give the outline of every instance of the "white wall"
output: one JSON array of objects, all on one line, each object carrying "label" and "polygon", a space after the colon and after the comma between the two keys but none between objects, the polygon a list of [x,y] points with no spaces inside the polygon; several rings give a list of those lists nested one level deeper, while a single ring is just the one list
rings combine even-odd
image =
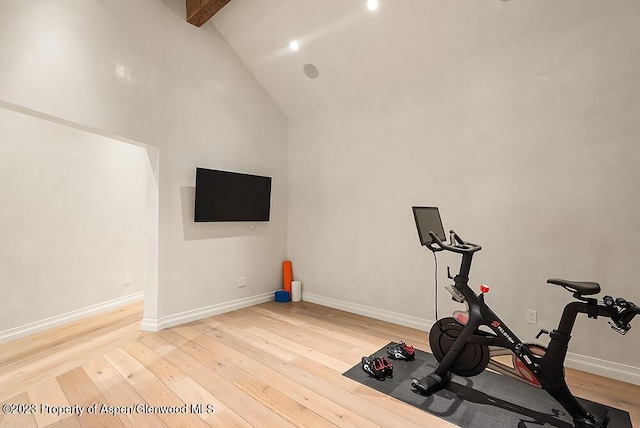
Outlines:
[{"label": "white wall", "polygon": [[3,309],[0,313],[0,340],[15,338],[54,323],[68,321],[78,310],[115,301],[126,301],[157,281],[157,226],[158,210],[157,185],[147,149],[25,114],[0,108],[0,207],[0,228],[3,238],[0,242],[0,292],[3,297]]},{"label": "white wall", "polygon": [[[543,283],[548,276],[598,280],[609,294],[640,298],[633,282],[640,203],[634,185],[639,181],[638,158],[640,49],[638,6],[628,1],[615,8],[601,2],[602,14],[573,15],[571,25],[556,25],[544,32],[527,31],[489,51],[435,65],[428,76],[345,106],[338,105],[290,117],[290,123],[210,23],[199,29],[184,22],[183,0],[25,2],[14,0],[0,2],[0,100],[70,121],[95,130],[157,147],[160,155],[149,164],[159,170],[158,282],[145,289],[145,315],[149,329],[209,313],[228,303],[264,296],[280,286],[280,261],[288,255],[293,259],[295,276],[303,281],[305,292],[421,320],[433,320],[431,256],[418,245],[410,210],[412,204],[439,204],[447,227],[483,244],[484,250],[477,255],[471,282],[492,284],[491,304],[524,337],[531,337],[537,327],[552,327],[569,295]],[[193,224],[191,215],[195,166],[218,168],[273,176],[272,220],[266,224]],[[604,321],[579,320],[571,348],[575,353],[640,368],[635,330],[623,339],[608,330]],[[523,321],[526,308],[538,309],[539,325],[534,328]],[[457,265],[457,258],[442,256],[440,260],[442,284],[446,264]],[[247,276],[248,287],[237,289],[237,276]],[[441,295],[442,312],[453,307],[446,295]],[[338,277],[338,288],[331,287],[331,278]],[[36,288],[48,286],[37,280]]]},{"label": "white wall", "polygon": [[[434,319],[432,254],[419,246],[411,205],[439,205],[446,228],[453,228],[468,240],[481,243],[484,249],[476,255],[470,279],[473,288],[484,282],[493,287],[487,301],[526,340],[531,340],[539,328],[556,327],[562,307],[572,297],[560,288],[544,284],[549,277],[599,281],[605,293],[640,301],[635,272],[639,253],[635,244],[640,240],[640,197],[636,187],[640,181],[640,102],[640,8],[634,2],[599,3],[600,13],[575,11],[569,24],[558,23],[544,32],[527,32],[497,44],[494,49],[436,64],[426,76],[345,105],[334,105],[289,117],[289,192],[288,251],[297,277],[314,299],[345,307],[422,321],[425,326]],[[640,332],[632,330],[626,338],[611,331],[604,320],[595,321],[579,318],[570,350],[577,354],[635,367],[635,375],[640,374]],[[439,255],[440,286],[446,285],[446,265],[459,268],[458,256]],[[457,308],[441,287],[440,316]],[[538,310],[538,326],[525,323],[526,308]],[[338,277],[338,287],[331,286],[333,277]]]},{"label": "white wall", "polygon": [[[159,191],[158,272],[157,284],[144,290],[146,327],[151,329],[192,316],[201,316],[227,302],[264,296],[280,287],[280,263],[286,254],[286,118],[210,23],[198,29],[185,22],[183,0],[141,0],[28,2],[10,0],[0,3],[0,100],[77,123],[95,130],[130,139],[158,148]],[[272,220],[251,230],[253,225],[208,224],[194,226],[191,211],[196,166],[200,166],[273,176]],[[247,276],[247,288],[237,289],[238,276]]]}]

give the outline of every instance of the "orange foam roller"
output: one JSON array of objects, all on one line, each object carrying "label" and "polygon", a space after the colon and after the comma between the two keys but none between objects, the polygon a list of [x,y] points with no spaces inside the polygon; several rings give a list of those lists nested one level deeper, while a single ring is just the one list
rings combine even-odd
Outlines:
[{"label": "orange foam roller", "polygon": [[283,286],[284,290],[290,293],[291,293],[291,285],[293,277],[292,274],[292,265],[291,261],[284,261],[283,264]]}]

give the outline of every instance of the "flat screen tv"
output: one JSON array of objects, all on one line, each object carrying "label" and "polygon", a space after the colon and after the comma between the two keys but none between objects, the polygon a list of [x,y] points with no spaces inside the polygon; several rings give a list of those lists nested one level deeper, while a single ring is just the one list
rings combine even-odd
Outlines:
[{"label": "flat screen tv", "polygon": [[196,168],[195,214],[194,222],[223,222],[246,221],[269,221],[270,215],[271,177],[253,175],[226,171]]}]

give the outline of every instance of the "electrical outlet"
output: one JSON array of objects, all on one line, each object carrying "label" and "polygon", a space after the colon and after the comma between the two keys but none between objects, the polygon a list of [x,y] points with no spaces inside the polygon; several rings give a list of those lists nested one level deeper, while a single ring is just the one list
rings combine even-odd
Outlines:
[{"label": "electrical outlet", "polygon": [[125,274],[124,277],[124,282],[125,286],[129,286],[131,283],[131,275],[129,274]]},{"label": "electrical outlet", "polygon": [[527,312],[527,322],[532,324],[536,324],[537,322],[537,311],[530,309],[528,309]]},{"label": "electrical outlet", "polygon": [[338,279],[337,277],[333,277],[332,281],[332,285],[335,287],[339,286],[338,285]]},{"label": "electrical outlet", "polygon": [[239,288],[246,287],[247,285],[247,281],[246,277],[243,276],[238,278],[238,286]]}]

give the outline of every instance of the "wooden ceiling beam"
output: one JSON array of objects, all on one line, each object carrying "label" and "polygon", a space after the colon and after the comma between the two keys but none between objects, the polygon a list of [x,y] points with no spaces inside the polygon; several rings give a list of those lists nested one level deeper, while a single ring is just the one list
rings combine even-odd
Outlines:
[{"label": "wooden ceiling beam", "polygon": [[226,5],[231,0],[186,0],[186,18],[188,22],[197,27],[201,27],[205,23],[216,13]]}]

